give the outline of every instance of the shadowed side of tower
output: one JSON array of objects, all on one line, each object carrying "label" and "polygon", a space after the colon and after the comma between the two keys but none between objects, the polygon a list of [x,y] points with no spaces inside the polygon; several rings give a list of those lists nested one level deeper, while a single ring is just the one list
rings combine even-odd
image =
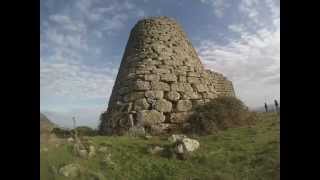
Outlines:
[{"label": "shadowed side of tower", "polygon": [[106,134],[122,134],[133,128],[144,128],[152,134],[157,134],[167,132],[173,132],[183,127],[186,120],[196,105],[203,104],[219,96],[235,96],[231,80],[227,80],[223,75],[209,70],[205,70],[196,52],[179,24],[172,19],[167,17],[152,17],[138,21],[132,30],[126,47],[115,83],[111,94],[107,111],[101,115],[100,131]]}]

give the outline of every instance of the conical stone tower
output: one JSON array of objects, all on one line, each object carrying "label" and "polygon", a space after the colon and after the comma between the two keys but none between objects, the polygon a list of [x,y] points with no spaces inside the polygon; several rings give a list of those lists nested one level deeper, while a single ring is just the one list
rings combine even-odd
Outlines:
[{"label": "conical stone tower", "polygon": [[205,70],[196,52],[179,24],[172,19],[167,17],[152,17],[138,21],[131,31],[129,39],[122,60],[109,102],[108,109],[101,117],[100,132],[107,134],[122,134],[133,129],[144,129],[152,134],[177,131],[184,126],[188,117],[192,112],[193,107],[207,102],[219,96],[235,96],[232,83],[221,74],[209,70]]}]

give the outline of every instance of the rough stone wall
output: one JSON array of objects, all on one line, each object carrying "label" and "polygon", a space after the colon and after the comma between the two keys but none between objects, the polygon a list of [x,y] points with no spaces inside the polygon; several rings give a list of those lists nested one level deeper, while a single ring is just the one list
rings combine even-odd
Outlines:
[{"label": "rough stone wall", "polygon": [[102,116],[102,121],[100,126],[100,130],[108,134],[122,134],[133,128],[139,127],[144,128],[154,134],[165,132],[175,131],[183,126],[186,119],[192,112],[192,108],[197,105],[205,103],[219,96],[235,96],[231,80],[227,80],[223,75],[209,70],[205,70],[195,50],[192,46],[185,33],[177,22],[167,17],[152,17],[138,21],[132,30],[127,44],[109,102],[108,109]]}]

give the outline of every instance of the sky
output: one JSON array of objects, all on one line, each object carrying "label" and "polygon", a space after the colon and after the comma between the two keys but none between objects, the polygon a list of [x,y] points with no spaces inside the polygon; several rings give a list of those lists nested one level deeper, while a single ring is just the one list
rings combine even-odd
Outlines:
[{"label": "sky", "polygon": [[280,99],[280,12],[279,8],[280,0],[160,0],[44,0],[40,0],[40,110],[56,123],[69,128],[72,124],[72,116],[76,117],[77,125],[96,127],[99,121],[99,115],[106,110],[108,102],[130,31],[138,20],[150,16],[170,16],[180,23],[197,52],[205,68],[220,72],[233,82],[236,94],[245,104],[251,108],[262,106],[265,102],[272,103],[274,99]]}]

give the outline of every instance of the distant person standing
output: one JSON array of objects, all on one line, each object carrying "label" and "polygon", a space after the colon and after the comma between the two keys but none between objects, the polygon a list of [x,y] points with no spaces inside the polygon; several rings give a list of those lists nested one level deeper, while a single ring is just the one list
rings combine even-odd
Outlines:
[{"label": "distant person standing", "polygon": [[275,105],[276,109],[276,112],[279,113],[279,105],[277,100],[274,100]]},{"label": "distant person standing", "polygon": [[268,112],[268,106],[266,102],[264,106],[265,106],[265,111]]}]

